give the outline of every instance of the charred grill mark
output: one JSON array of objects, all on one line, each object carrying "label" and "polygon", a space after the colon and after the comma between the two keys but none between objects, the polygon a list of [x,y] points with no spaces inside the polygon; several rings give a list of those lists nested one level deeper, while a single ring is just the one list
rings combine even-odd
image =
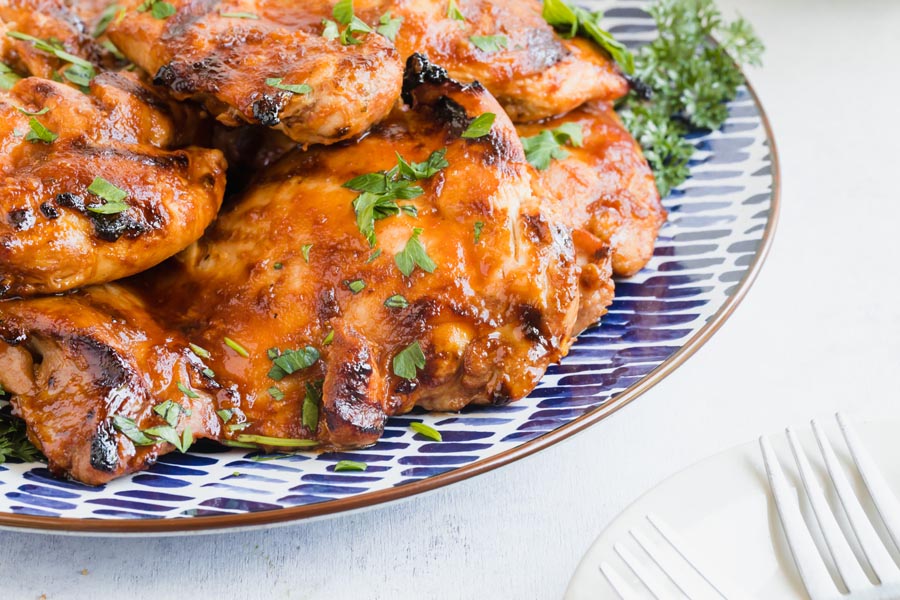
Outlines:
[{"label": "charred grill mark", "polygon": [[551,240],[552,233],[548,224],[540,214],[522,214],[522,220],[525,231],[531,241],[537,245],[547,245]]},{"label": "charred grill mark", "polygon": [[224,67],[215,56],[207,56],[199,61],[189,64],[178,61],[173,61],[159,68],[153,80],[153,84],[167,87],[178,94],[191,95],[201,92],[213,94],[219,92],[219,83],[223,76]]},{"label": "charred grill mark", "polygon": [[84,198],[82,196],[67,192],[57,195],[55,200],[58,206],[72,208],[80,212],[85,210]]},{"label": "charred grill mark", "polygon": [[490,406],[504,406],[512,402],[513,396],[506,383],[505,382],[500,384],[499,388],[491,391],[488,399]]},{"label": "charred grill mark", "polygon": [[90,463],[93,468],[99,471],[108,472],[113,472],[117,468],[119,460],[116,438],[111,425],[108,421],[104,421],[99,425],[91,443],[90,458]]},{"label": "charred grill mark", "polygon": [[45,202],[40,205],[40,210],[43,215],[47,218],[52,220],[59,217],[59,211],[49,202]]},{"label": "charred grill mark", "polygon": [[320,321],[325,322],[340,315],[340,310],[334,289],[330,288],[326,288],[321,291],[317,303],[316,310],[317,316]]},{"label": "charred grill mark", "polygon": [[435,116],[447,125],[452,135],[459,137],[468,127],[472,121],[469,117],[465,108],[454,100],[446,96],[442,96],[435,104]]},{"label": "charred grill mark", "polygon": [[94,78],[93,83],[109,85],[123,91],[139,100],[142,103],[165,114],[171,114],[170,106],[155,94],[145,87],[134,80],[123,76],[118,73],[112,72],[104,72]]},{"label": "charred grill mark", "polygon": [[274,126],[280,124],[280,113],[285,104],[285,99],[283,95],[279,94],[277,95],[263,94],[261,98],[253,102],[251,107],[253,116],[261,125],[268,126]]},{"label": "charred grill mark", "polygon": [[453,81],[445,69],[430,62],[427,57],[419,53],[415,53],[408,58],[404,72],[402,86],[402,101],[410,106],[414,105],[414,99],[412,93],[417,87],[424,84],[439,85]]},{"label": "charred grill mark", "polygon": [[386,415],[380,408],[369,403],[369,386],[373,373],[368,350],[361,347],[351,360],[339,362],[335,367],[338,371],[334,375],[335,385],[331,387],[332,400],[330,408],[326,405],[325,415],[328,426],[332,431],[350,426],[357,432],[365,434],[379,434],[383,429]]},{"label": "charred grill mark", "polygon": [[93,225],[96,236],[100,239],[107,242],[117,242],[123,235],[132,240],[154,229],[149,224],[140,222],[126,213],[111,214],[111,215],[90,213],[89,217]]},{"label": "charred grill mark", "polygon": [[[129,381],[132,370],[115,350],[102,342],[84,335],[78,335],[71,338],[68,342],[71,348],[72,355],[84,357],[92,369],[95,378],[94,383],[105,389],[114,389],[124,386]],[[65,339],[62,343],[66,343]]]},{"label": "charred grill mark", "polygon": [[30,208],[12,210],[8,214],[8,218],[11,225],[18,231],[22,231],[27,230],[34,226],[36,219],[35,215]]},{"label": "charred grill mark", "polygon": [[525,338],[531,342],[544,344],[546,342],[543,330],[545,325],[542,313],[539,309],[531,305],[526,304],[518,307],[519,318],[522,323],[522,330]]}]

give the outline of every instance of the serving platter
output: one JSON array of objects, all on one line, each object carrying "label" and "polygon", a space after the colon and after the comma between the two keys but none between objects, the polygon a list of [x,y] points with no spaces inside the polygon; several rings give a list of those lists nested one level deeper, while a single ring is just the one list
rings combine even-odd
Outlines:
[{"label": "serving platter", "polygon": [[[778,209],[778,166],[773,137],[759,100],[748,83],[729,106],[729,119],[721,130],[691,136],[697,150],[691,164],[691,178],[663,201],[670,217],[660,234],[654,258],[638,276],[617,282],[616,298],[602,324],[582,334],[563,363],[551,367],[537,389],[527,399],[502,407],[469,409],[454,414],[416,412],[389,420],[383,438],[373,447],[351,452],[317,455],[310,453],[269,456],[200,443],[187,454],[170,453],[148,470],[96,488],[54,478],[42,463],[0,464],[0,527],[58,533],[170,535],[180,533],[254,527],[343,513],[409,497],[491,470],[551,445],[599,421],[651,388],[701,346],[739,304],[761,267],[773,235]],[[633,46],[651,38],[655,27],[638,0],[591,4],[590,8],[607,8],[605,21],[617,38]],[[440,431],[444,440],[438,443],[409,429],[411,421],[422,421]],[[339,460],[364,461],[369,467],[364,472],[334,472]]]}]

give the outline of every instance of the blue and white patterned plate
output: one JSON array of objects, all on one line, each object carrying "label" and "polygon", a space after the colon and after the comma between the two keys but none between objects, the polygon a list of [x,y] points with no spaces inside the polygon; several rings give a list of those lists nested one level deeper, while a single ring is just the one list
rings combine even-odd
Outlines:
[{"label": "blue and white patterned plate", "polygon": [[[654,385],[697,349],[731,313],[752,283],[772,238],[777,211],[778,175],[774,143],[760,103],[747,86],[729,106],[730,116],[722,130],[692,138],[698,150],[691,164],[691,178],[664,201],[671,216],[662,230],[653,260],[638,276],[617,283],[616,298],[601,326],[585,331],[561,365],[552,366],[530,398],[501,408],[474,408],[458,414],[413,414],[391,419],[380,442],[368,449],[338,454],[261,457],[254,453],[199,446],[186,455],[174,453],[162,457],[151,469],[97,488],[55,479],[42,464],[0,464],[0,526],[70,533],[117,534],[126,533],[158,534],[255,526],[339,513],[414,495],[490,470],[548,446],[604,418]],[[618,2],[605,13],[613,31],[621,40],[635,44],[653,35],[653,25],[636,0]],[[412,432],[407,425],[419,419],[441,431],[444,441],[439,444]],[[343,458],[368,463],[366,472],[334,472],[335,463]]]}]

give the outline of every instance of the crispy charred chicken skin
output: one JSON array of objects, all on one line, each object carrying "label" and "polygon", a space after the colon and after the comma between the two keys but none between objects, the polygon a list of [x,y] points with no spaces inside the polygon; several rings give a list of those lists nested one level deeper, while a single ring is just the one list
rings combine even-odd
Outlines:
[{"label": "crispy charred chicken skin", "polygon": [[[89,95],[63,84],[33,77],[18,81],[11,90],[0,94],[0,297],[58,292],[93,283],[103,283],[146,270],[183,249],[198,238],[215,217],[224,195],[225,162],[220,152],[196,147],[167,150],[180,144],[186,121],[130,73],[105,73],[93,78]],[[114,187],[111,195],[96,186],[98,177]],[[120,204],[109,203],[124,192]]]},{"label": "crispy charred chicken skin", "polygon": [[[167,87],[178,99],[197,99],[224,124],[235,126],[246,123],[268,126],[285,133],[296,142],[328,144],[360,135],[389,112],[399,96],[402,66],[398,53],[389,40],[377,34],[365,35],[358,44],[348,44],[294,27],[295,15],[307,12],[304,3],[291,0],[236,0],[225,2],[213,0],[172,0],[176,13],[162,20],[153,16],[151,11],[138,12],[142,0],[127,1],[125,16],[109,25],[108,33],[113,42],[130,59],[154,76],[154,83]],[[259,18],[237,18],[229,15],[250,13]]]},{"label": "crispy charred chicken skin", "polygon": [[[89,288],[71,295],[0,302],[0,382],[12,395],[13,412],[25,420],[29,439],[43,452],[53,473],[66,474],[87,484],[98,485],[124,474],[146,468],[160,455],[175,448],[159,436],[188,445],[194,437],[216,437],[221,427],[210,397],[223,391],[203,370],[207,369],[179,334],[161,329],[147,313],[141,300],[123,287],[110,285]],[[147,440],[140,439],[140,431],[147,431]]]},{"label": "crispy charred chicken skin", "polygon": [[539,123],[517,125],[519,136],[526,138],[573,123],[580,127],[583,137],[582,147],[565,147],[569,157],[552,161],[548,169],[538,172],[538,181],[543,190],[543,208],[556,219],[571,228],[581,267],[582,299],[576,331],[580,331],[596,322],[605,312],[606,307],[612,302],[613,286],[610,273],[624,277],[632,276],[642,269],[652,257],[657,235],[666,218],[652,172],[637,143],[624,127],[612,107],[606,103],[596,102],[586,104],[565,116]]}]

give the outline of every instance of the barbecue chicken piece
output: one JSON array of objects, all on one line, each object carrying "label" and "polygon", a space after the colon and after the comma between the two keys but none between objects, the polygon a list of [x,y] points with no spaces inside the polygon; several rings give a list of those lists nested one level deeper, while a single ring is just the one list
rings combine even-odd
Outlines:
[{"label": "barbecue chicken piece", "polygon": [[539,0],[457,0],[458,14],[450,11],[446,0],[356,0],[356,11],[371,25],[379,24],[381,16],[389,12],[391,16],[404,18],[395,40],[403,58],[419,51],[427,55],[431,61],[446,68],[452,77],[461,81],[479,81],[497,98],[514,121],[532,121],[566,113],[590,99],[613,101],[628,92],[628,84],[612,61],[593,43],[582,39],[564,40],[544,21]]},{"label": "barbecue chicken piece", "polygon": [[[297,18],[308,13],[305,3],[292,0],[245,0],[228,2],[172,0],[176,12],[166,18],[156,18],[152,10],[138,11],[143,0],[130,0],[123,20],[114,20],[107,31],[111,39],[127,57],[153,75],[155,84],[166,86],[178,99],[198,99],[224,124],[235,126],[245,123],[266,125],[281,131],[297,142],[329,144],[361,135],[389,112],[399,96],[402,64],[393,44],[381,35],[371,34],[360,37],[357,44],[341,44],[341,40],[322,37],[319,25],[316,32],[297,28]],[[258,18],[235,17],[250,14]]]},{"label": "barbecue chicken piece", "polygon": [[50,470],[59,475],[66,474],[86,484],[98,485],[125,474],[149,467],[159,454],[189,446],[194,437],[217,437],[220,427],[211,397],[225,392],[214,382],[205,366],[179,334],[162,330],[147,314],[140,299],[124,288],[114,284],[89,288],[69,295],[31,299],[0,301],[0,383],[12,396],[13,412],[25,420],[29,438],[48,459]]},{"label": "barbecue chicken piece", "polygon": [[[494,99],[478,84],[462,86],[417,55],[406,68],[405,95],[412,108],[402,107],[353,145],[292,152],[265,172],[230,212],[223,213],[205,237],[162,270],[146,296],[157,298],[159,319],[179,325],[191,341],[211,352],[210,365],[224,386],[234,385],[238,396],[217,408],[226,412],[226,438],[275,448],[314,442],[325,448],[365,446],[378,440],[387,417],[418,405],[435,410],[457,410],[469,404],[502,404],[521,398],[531,391],[547,367],[567,352],[578,303],[574,249],[567,229],[545,218],[532,191],[530,170],[512,124]],[[489,135],[470,139],[460,137],[475,118],[487,112],[497,116]]]},{"label": "barbecue chicken piece", "polygon": [[[85,85],[87,80],[99,69],[112,69],[125,65],[110,48],[104,46],[92,35],[97,29],[103,11],[109,2],[102,0],[0,0],[0,16],[3,39],[0,43],[0,53],[5,61],[20,70],[42,78],[55,79],[78,86]],[[71,56],[61,55],[54,50],[61,50]],[[76,64],[71,58],[83,61]]]},{"label": "barbecue chicken piece", "polygon": [[568,157],[551,161],[549,168],[538,172],[540,183],[546,194],[545,209],[557,220],[572,228],[579,263],[582,267],[582,298],[577,330],[581,330],[597,321],[612,300],[612,286],[608,272],[625,277],[633,275],[643,268],[652,256],[658,232],[666,218],[652,172],[637,143],[623,126],[610,104],[597,102],[587,104],[563,117],[539,123],[518,125],[518,133],[523,138],[532,137],[546,130],[555,130],[567,124],[580,126],[583,138],[581,147],[566,146]]},{"label": "barbecue chicken piece", "polygon": [[105,73],[93,78],[89,95],[63,84],[33,77],[20,80],[10,91],[0,93],[0,297],[60,292],[89,284],[107,282],[136,273],[155,265],[197,240],[215,217],[224,194],[225,161],[219,151],[193,147],[169,151],[191,135],[191,126],[178,107],[166,104],[129,73]]}]

